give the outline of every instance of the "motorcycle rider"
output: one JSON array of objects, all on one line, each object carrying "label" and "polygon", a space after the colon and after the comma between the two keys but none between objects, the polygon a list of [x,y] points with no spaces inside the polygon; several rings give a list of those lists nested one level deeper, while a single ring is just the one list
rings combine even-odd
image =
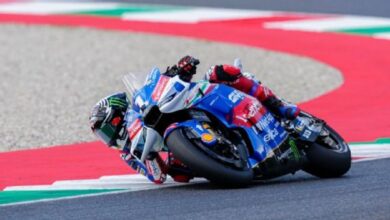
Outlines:
[{"label": "motorcycle rider", "polygon": [[[256,98],[268,109],[275,115],[282,118],[293,119],[299,114],[300,110],[297,106],[285,102],[280,99],[267,87],[255,80],[246,73],[241,72],[240,68],[230,65],[225,64],[221,65],[212,66],[206,74],[204,78],[213,83],[223,83],[243,92]],[[191,56],[187,55],[180,59],[177,65],[168,68],[164,75],[171,76],[179,75],[183,81],[190,82],[194,74],[196,74],[196,66],[200,63],[199,60]]]},{"label": "motorcycle rider", "polygon": [[[128,163],[135,171],[143,173],[144,165],[132,157],[129,149],[130,141],[126,127],[126,113],[130,110],[129,105],[129,101],[125,93],[117,93],[106,97],[99,101],[93,108],[89,119],[92,131],[108,146],[120,150],[122,159]],[[282,118],[293,119],[299,114],[300,110],[297,106],[286,103],[279,99],[269,88],[249,77],[238,68],[234,66],[224,64],[220,65],[212,66],[206,74],[204,78],[213,83],[223,83],[252,96],[258,99],[268,109],[275,115]],[[187,182],[193,177],[190,171],[179,160],[175,159],[171,153],[168,154],[168,158],[165,162],[157,152],[150,154],[145,163],[149,174],[147,177],[155,183],[159,184],[164,182],[168,173],[176,182]],[[168,68],[164,75],[172,77],[178,75],[183,81],[190,82],[194,74],[196,74],[196,66],[200,63],[198,59],[187,55],[180,59],[177,65]]]}]

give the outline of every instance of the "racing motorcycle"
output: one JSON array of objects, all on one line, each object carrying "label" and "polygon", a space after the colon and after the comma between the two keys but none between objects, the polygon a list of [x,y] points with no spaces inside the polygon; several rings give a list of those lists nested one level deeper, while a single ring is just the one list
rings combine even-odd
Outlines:
[{"label": "racing motorcycle", "polygon": [[137,74],[132,73],[125,76],[123,80],[132,98],[132,110],[128,111],[126,118],[130,142],[130,153],[142,166],[141,173],[148,176],[148,170],[145,165],[145,161],[151,153],[168,151],[187,166],[195,176],[204,177],[213,183],[226,186],[244,186],[255,180],[265,180],[296,172],[301,169],[315,176],[323,178],[338,177],[344,175],[351,167],[351,153],[349,147],[342,137],[324,121],[306,112],[301,112],[297,119],[291,120],[278,118],[265,108],[257,99],[223,84],[214,84],[207,81],[201,81],[188,83],[181,80],[178,76],[170,77],[162,75],[158,69],[154,68],[147,76],[144,84],[137,84]]}]

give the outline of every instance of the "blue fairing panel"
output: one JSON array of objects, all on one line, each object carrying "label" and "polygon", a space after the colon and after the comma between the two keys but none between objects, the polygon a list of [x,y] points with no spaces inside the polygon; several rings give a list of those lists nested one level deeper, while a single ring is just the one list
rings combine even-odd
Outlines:
[{"label": "blue fairing panel", "polygon": [[228,127],[237,127],[229,123],[230,121],[229,117],[232,113],[232,109],[236,106],[239,101],[233,102],[227,97],[236,90],[228,86],[220,84],[215,87],[213,91],[207,94],[194,105],[194,107],[202,109],[211,113],[215,116]]},{"label": "blue fairing panel", "polygon": [[281,125],[278,120],[275,119],[271,113],[267,111],[259,120],[256,125],[250,126],[238,126],[232,123],[232,115],[233,109],[239,105],[241,101],[245,98],[245,94],[225,85],[220,84],[213,89],[213,91],[207,94],[196,103],[194,107],[202,109],[209,112],[215,116],[229,128],[241,128],[246,132],[253,148],[253,155],[251,155],[252,160],[255,163],[263,161],[268,156],[272,155],[273,149],[277,148],[280,144],[284,142],[288,136],[287,132],[285,130]]},{"label": "blue fairing panel", "polygon": [[133,110],[138,112],[147,106],[156,104],[154,100],[152,98],[152,94],[161,76],[160,70],[157,68],[153,68],[149,74],[146,80],[145,85],[140,90],[136,92],[132,98],[132,108]]},{"label": "blue fairing panel", "polygon": [[[192,129],[193,134],[200,138],[203,142],[204,143],[209,146],[214,145],[217,141],[213,135],[205,128],[202,125],[198,120],[194,119],[186,121],[175,123],[169,126],[166,130],[164,134],[164,139],[174,130],[181,127],[187,127]],[[214,137],[212,140],[209,140],[206,142],[201,138],[203,134],[208,134]]]}]

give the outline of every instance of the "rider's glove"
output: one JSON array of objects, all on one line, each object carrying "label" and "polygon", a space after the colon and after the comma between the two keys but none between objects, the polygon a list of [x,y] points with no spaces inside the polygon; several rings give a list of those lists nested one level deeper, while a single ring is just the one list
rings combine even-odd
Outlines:
[{"label": "rider's glove", "polygon": [[196,67],[200,62],[199,60],[191,56],[187,55],[188,56],[185,56],[179,60],[177,65],[173,65],[172,67],[167,67],[167,70],[162,74],[171,77],[173,77],[177,75],[179,75],[180,79],[184,81],[189,82],[191,81],[193,75],[196,74]]},{"label": "rider's glove", "polygon": [[211,67],[207,74],[206,75],[206,80],[209,80],[210,82],[217,83],[223,83],[230,84],[238,80],[242,75],[240,69],[236,67],[229,65],[217,65],[212,67]]},{"label": "rider's glove", "polygon": [[174,65],[171,67],[170,68],[168,65],[167,70],[162,74],[170,77],[173,77],[177,75],[179,70],[177,66],[178,65]]},{"label": "rider's glove", "polygon": [[177,66],[178,68],[178,74],[183,81],[190,82],[192,78],[193,75],[196,74],[196,67],[200,62],[199,60],[191,56],[187,55],[180,59]]}]

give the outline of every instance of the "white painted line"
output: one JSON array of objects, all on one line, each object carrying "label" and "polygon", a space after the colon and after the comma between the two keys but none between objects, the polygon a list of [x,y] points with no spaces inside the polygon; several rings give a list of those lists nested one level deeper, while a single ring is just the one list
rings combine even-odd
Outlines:
[{"label": "white painted line", "polygon": [[126,20],[135,20],[157,22],[165,22],[188,23],[194,23],[202,21],[222,20],[231,19],[238,19],[258,17],[270,17],[274,15],[274,12],[270,11],[243,10],[230,9],[196,8],[188,9],[173,11],[156,12],[144,13],[126,13],[121,17]]},{"label": "white painted line", "polygon": [[353,160],[353,162],[357,163],[358,162],[371,161],[375,160],[384,159],[390,158],[390,156],[386,156],[382,157],[375,157],[365,158]]},{"label": "white painted line", "polygon": [[57,186],[64,186],[75,185],[73,186],[82,185],[89,185],[112,184],[129,184],[136,183],[134,184],[151,183],[147,179],[144,181],[118,180],[108,180],[92,179],[88,179],[86,180],[71,180],[57,181],[52,184],[52,185]]},{"label": "white painted line", "polygon": [[381,39],[386,39],[390,40],[390,32],[385,32],[387,33],[383,33],[372,35],[376,38]]},{"label": "white painted line", "polygon": [[379,158],[390,157],[390,144],[384,143],[386,144],[350,144],[351,154],[352,152],[352,157],[362,157]]},{"label": "white painted line", "polygon": [[289,30],[314,31],[320,32],[324,31],[328,31],[344,29],[361,28],[373,27],[390,26],[390,19],[386,18],[382,18],[361,16],[343,16],[341,17],[323,18],[303,20],[294,21],[276,22],[270,22],[265,24],[266,28],[280,29]]},{"label": "white painted line", "polygon": [[17,186],[7,187],[3,190],[5,191],[42,191],[63,190],[115,190],[119,189],[124,190],[130,190],[134,191],[150,189],[159,188],[157,187],[153,187],[143,184],[145,185],[140,186],[136,186],[132,185],[131,188],[128,183],[126,184],[114,184],[116,185],[111,184],[103,185],[104,184],[97,185],[99,184],[93,185],[94,184],[86,185],[67,185],[69,186],[63,185],[59,186],[51,185],[41,185],[21,186]]},{"label": "white painted line", "polygon": [[[106,176],[96,179],[73,180],[69,180],[57,181],[50,185],[42,185],[20,186],[16,186],[6,187],[3,191],[11,191],[34,190],[70,190],[93,189],[123,189],[135,191],[141,190],[162,188],[183,185],[188,183],[180,183],[174,182],[170,176],[164,184],[155,184],[151,182],[145,177],[136,173],[135,175],[128,175]],[[193,184],[201,182],[205,182],[206,180],[202,178],[196,178],[191,180],[189,184]]]},{"label": "white painted line", "polygon": [[136,174],[131,174],[127,175],[120,175],[104,176],[100,177],[99,179],[103,180],[107,179],[112,180],[131,180],[135,181],[136,180],[145,181],[146,179],[146,177],[142,175]]},{"label": "white painted line", "polygon": [[119,4],[113,3],[87,3],[65,2],[62,3],[58,2],[53,3],[47,2],[29,2],[25,3],[12,3],[0,4],[0,13],[19,14],[39,14],[43,15],[46,14],[63,13],[81,11],[88,10],[109,9],[113,9],[118,8]]}]

